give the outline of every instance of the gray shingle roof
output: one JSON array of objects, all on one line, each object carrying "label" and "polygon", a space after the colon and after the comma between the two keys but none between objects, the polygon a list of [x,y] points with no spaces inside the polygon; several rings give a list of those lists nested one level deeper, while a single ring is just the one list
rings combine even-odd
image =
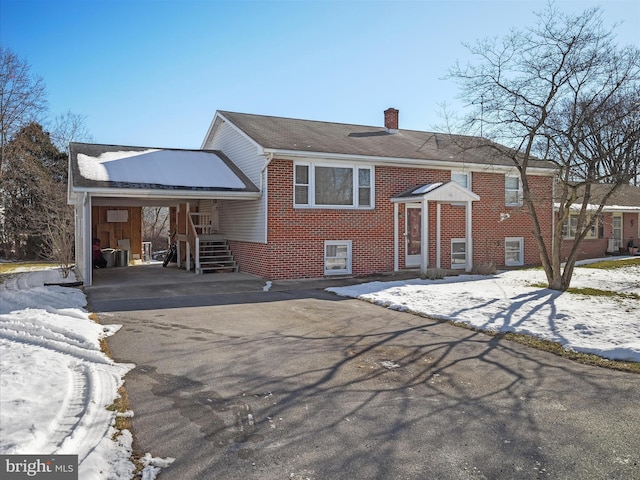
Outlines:
[{"label": "gray shingle roof", "polygon": [[[501,152],[507,152],[506,148],[482,138],[449,134],[400,129],[395,133],[390,133],[383,127],[305,120],[222,111],[218,113],[238,127],[263,148],[301,152],[310,152],[401,159],[493,165],[514,166],[513,160]],[[533,167],[555,169],[551,162],[531,159],[529,165]]]},{"label": "gray shingle roof", "polygon": [[[640,187],[626,184],[620,186],[608,200],[605,205],[611,206],[634,207],[640,207]],[[590,204],[599,204],[606,193],[611,190],[612,186],[611,184],[594,184],[591,188],[591,195]],[[580,193],[580,198],[574,203],[581,203],[582,194]]]}]

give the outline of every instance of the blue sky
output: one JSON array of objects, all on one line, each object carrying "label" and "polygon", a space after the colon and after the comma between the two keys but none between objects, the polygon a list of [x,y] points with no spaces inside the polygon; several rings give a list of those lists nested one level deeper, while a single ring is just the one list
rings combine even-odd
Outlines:
[{"label": "blue sky", "polygon": [[[69,111],[86,117],[86,125],[96,143],[184,148],[199,148],[216,110],[222,110],[381,126],[385,108],[400,109],[400,128],[434,130],[442,121],[439,115],[443,102],[455,109],[456,84],[443,78],[456,59],[465,60],[466,50],[461,43],[506,34],[510,28],[534,25],[533,11],[543,10],[547,1],[490,0],[356,1],[320,0],[277,1],[133,0],[0,0],[0,41],[29,62],[33,73],[44,77],[52,116]],[[580,12],[589,6],[602,5],[605,23],[623,22],[617,31],[620,43],[640,45],[640,2],[636,0],[568,0],[555,2],[562,11]]]}]

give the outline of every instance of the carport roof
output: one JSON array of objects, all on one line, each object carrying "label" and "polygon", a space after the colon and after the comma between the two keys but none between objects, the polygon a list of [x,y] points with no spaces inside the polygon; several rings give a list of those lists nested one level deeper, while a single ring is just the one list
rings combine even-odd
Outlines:
[{"label": "carport roof", "polygon": [[160,190],[164,194],[175,191],[230,192],[260,192],[254,183],[221,151],[150,148],[146,147],[79,143],[74,142],[70,144],[70,160],[71,188],[76,191],[122,189],[139,190]]}]

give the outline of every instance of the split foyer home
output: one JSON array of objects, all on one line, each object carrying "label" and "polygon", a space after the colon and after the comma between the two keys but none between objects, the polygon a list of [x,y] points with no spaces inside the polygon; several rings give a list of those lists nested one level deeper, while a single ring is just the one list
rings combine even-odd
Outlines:
[{"label": "split foyer home", "polygon": [[[127,249],[130,259],[142,256],[140,210],[145,205],[171,207],[171,229],[176,233],[180,265],[196,272],[239,270],[269,279],[312,278],[335,275],[362,275],[413,268],[473,269],[487,263],[499,268],[540,264],[530,216],[523,205],[521,179],[505,149],[480,138],[399,129],[399,111],[391,108],[384,112],[384,126],[367,126],[217,111],[199,151],[75,143],[70,144],[69,202],[76,206],[76,257],[85,284],[92,284],[91,240],[98,237],[103,247]],[[555,167],[547,161],[531,160],[527,176],[546,244],[550,245],[554,221],[553,190]]]}]

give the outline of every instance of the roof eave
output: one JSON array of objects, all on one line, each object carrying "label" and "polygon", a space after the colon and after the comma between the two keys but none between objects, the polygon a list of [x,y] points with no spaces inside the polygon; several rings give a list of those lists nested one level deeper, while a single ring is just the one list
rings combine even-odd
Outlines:
[{"label": "roof eave", "polygon": [[[374,156],[349,154],[288,150],[271,148],[263,148],[264,152],[272,155],[276,158],[284,160],[307,160],[326,159],[338,161],[346,161],[368,163],[372,163],[383,166],[417,166],[439,169],[459,169],[462,164],[468,168],[482,170],[489,168],[493,168],[505,172],[512,171],[516,168],[515,163],[513,166],[509,165],[490,164],[470,162],[458,162],[450,161],[393,157]],[[528,173],[547,176],[555,176],[557,168],[547,167],[527,167]]]},{"label": "roof eave", "polygon": [[87,193],[92,196],[124,197],[137,198],[148,198],[152,197],[163,198],[205,198],[228,199],[237,199],[255,200],[261,198],[262,193],[258,191],[220,191],[212,190],[208,191],[198,190],[177,190],[132,189],[114,188],[109,188],[73,187],[72,193]]}]

